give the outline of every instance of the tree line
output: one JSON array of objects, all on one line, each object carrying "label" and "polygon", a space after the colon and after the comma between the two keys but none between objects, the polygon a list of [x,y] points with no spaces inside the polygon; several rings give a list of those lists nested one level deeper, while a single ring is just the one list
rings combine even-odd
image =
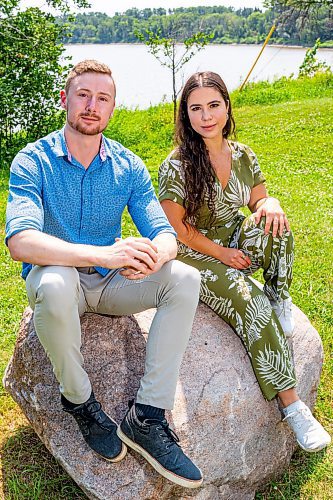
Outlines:
[{"label": "tree line", "polygon": [[141,10],[135,8],[129,9],[122,13],[117,13],[111,17],[105,14],[98,12],[78,14],[74,17],[63,16],[57,20],[62,26],[66,26],[70,37],[62,40],[67,43],[138,43],[138,33],[152,32],[157,33],[166,38],[175,33],[180,41],[199,31],[210,35],[210,43],[242,43],[257,44],[263,42],[273,23],[277,21],[277,28],[270,42],[279,44],[312,46],[319,37],[322,43],[332,41],[333,23],[329,5],[324,4],[313,12],[309,12],[306,23],[301,22],[299,11],[284,5],[278,4],[264,11],[257,8],[244,8],[236,10],[232,7],[217,6],[213,7],[208,6],[170,9],[158,8],[152,9],[148,8]]},{"label": "tree line", "polygon": [[[89,7],[88,0],[45,0],[46,4],[55,9],[56,13],[44,12],[38,8],[25,8],[20,0],[0,0],[0,168],[7,167],[16,152],[29,141],[33,141],[62,125],[64,117],[59,108],[59,89],[63,88],[65,76],[69,68],[70,60],[63,55],[64,49],[63,43],[78,42],[86,43],[135,42],[140,39],[150,47],[153,54],[161,47],[164,51],[174,72],[191,57],[194,48],[199,49],[210,41],[222,43],[238,42],[257,43],[264,39],[274,20],[278,19],[278,28],[274,36],[275,42],[292,44],[301,43],[313,46],[315,39],[320,37],[322,42],[327,42],[332,36],[332,0],[265,0],[268,10],[246,9],[235,10],[227,7],[198,7],[169,10],[163,9],[131,9],[123,14],[117,14],[111,18],[102,13],[70,15],[74,7],[82,9]],[[315,52],[310,52],[305,62],[305,75],[324,70],[315,60]],[[185,52],[177,61],[175,47],[176,41],[182,41]],[[173,97],[176,103],[177,91],[174,87]],[[320,45],[318,40],[314,50]]]}]

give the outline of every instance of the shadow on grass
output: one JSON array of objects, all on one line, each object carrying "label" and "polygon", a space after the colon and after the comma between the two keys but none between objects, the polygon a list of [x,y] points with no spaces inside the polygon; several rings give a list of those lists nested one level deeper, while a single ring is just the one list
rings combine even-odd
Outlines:
[{"label": "shadow on grass", "polygon": [[87,498],[75,483],[55,460],[42,443],[31,427],[27,426],[18,428],[15,434],[6,441],[1,450],[2,460],[3,494],[5,500],[59,500],[64,499],[68,500],[85,499]]},{"label": "shadow on grass", "polygon": [[[255,500],[295,500],[305,498],[302,490],[316,471],[325,458],[327,452],[326,450],[316,453],[310,454],[298,449],[294,455],[290,464],[286,472],[276,479],[260,489],[255,496]],[[319,490],[317,494],[321,494]],[[325,497],[317,497],[321,499]]]}]

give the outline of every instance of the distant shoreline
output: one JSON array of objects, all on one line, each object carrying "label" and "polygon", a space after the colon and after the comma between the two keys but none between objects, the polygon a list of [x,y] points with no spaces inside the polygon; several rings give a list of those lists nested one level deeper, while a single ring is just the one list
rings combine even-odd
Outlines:
[{"label": "distant shoreline", "polygon": [[[83,46],[89,45],[94,46],[94,45],[99,46],[115,45],[119,46],[126,45],[143,46],[143,43],[131,42],[133,43],[127,42],[122,42],[100,43],[91,43],[88,42],[84,43],[67,43],[63,46],[78,46],[82,45]],[[225,46],[234,46],[255,47],[262,47],[262,44],[236,43],[210,43],[206,46],[218,46],[216,47]],[[310,46],[294,45],[272,44],[268,44],[267,47],[285,48],[292,49],[308,49],[312,47]],[[325,50],[326,51],[333,51],[333,47],[321,47],[317,50],[321,51]],[[179,43],[178,45],[183,45]]]}]

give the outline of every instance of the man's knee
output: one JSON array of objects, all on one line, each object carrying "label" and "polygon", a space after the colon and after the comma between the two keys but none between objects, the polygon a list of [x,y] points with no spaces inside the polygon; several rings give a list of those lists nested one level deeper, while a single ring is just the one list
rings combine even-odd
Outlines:
[{"label": "man's knee", "polygon": [[200,288],[201,276],[199,271],[193,267],[176,260],[172,260],[165,264],[165,277],[174,295],[176,295],[178,299],[182,297],[188,300],[194,300],[198,301]]},{"label": "man's knee", "polygon": [[58,317],[67,312],[73,305],[78,303],[79,295],[79,276],[77,271],[74,267],[52,266],[46,266],[40,269],[42,274],[36,289],[36,304],[41,304],[48,312],[50,314]]}]

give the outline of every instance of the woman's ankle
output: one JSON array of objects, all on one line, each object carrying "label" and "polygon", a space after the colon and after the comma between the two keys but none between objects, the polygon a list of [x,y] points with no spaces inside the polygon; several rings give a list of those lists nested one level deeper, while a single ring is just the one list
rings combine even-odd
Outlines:
[{"label": "woman's ankle", "polygon": [[278,395],[280,401],[283,408],[285,408],[300,399],[297,393],[297,391],[293,388],[294,389],[290,389],[283,391],[279,392]]}]

